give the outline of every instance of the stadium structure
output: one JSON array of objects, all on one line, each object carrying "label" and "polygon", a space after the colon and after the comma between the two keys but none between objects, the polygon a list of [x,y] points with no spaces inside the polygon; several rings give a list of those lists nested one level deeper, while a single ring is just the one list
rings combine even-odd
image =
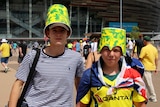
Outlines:
[{"label": "stadium structure", "polygon": [[85,34],[90,34],[100,32],[102,27],[121,27],[126,29],[128,33],[131,32],[133,26],[137,26],[140,28],[140,32],[147,34],[154,35],[159,34],[160,30],[160,0],[0,0],[0,38],[15,39],[44,39],[43,30],[45,22],[47,10],[50,5],[58,3],[65,5],[68,9],[71,22],[71,26],[73,30],[72,37],[71,35],[70,39],[80,39],[85,37]]}]

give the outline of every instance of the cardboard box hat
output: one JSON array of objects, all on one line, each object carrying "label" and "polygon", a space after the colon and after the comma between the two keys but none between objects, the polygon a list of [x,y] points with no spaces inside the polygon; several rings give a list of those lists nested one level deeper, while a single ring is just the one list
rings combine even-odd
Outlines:
[{"label": "cardboard box hat", "polygon": [[123,29],[118,28],[104,27],[106,28],[102,28],[100,42],[98,47],[98,51],[100,52],[104,46],[108,46],[111,51],[112,49],[112,48],[116,46],[120,46],[122,50],[123,55],[126,55],[126,31]]},{"label": "cardboard box hat", "polygon": [[50,7],[48,10],[46,21],[44,29],[44,33],[46,36],[46,31],[47,27],[51,28],[52,27],[59,26],[63,27],[70,32],[69,37],[72,33],[72,30],[70,26],[70,22],[68,14],[68,10],[67,9],[64,5],[60,4],[55,4],[51,6]]}]

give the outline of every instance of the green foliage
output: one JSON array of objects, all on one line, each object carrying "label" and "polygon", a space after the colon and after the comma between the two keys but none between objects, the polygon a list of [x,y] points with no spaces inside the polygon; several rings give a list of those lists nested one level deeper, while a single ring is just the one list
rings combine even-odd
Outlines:
[{"label": "green foliage", "polygon": [[129,35],[131,39],[137,39],[140,33],[139,27],[137,26],[133,26],[132,29],[131,33]]}]

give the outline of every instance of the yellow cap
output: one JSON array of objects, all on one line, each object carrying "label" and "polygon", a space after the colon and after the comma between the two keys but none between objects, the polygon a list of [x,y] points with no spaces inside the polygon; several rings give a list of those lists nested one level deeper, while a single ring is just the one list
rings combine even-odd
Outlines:
[{"label": "yellow cap", "polygon": [[111,51],[112,49],[112,48],[116,46],[120,46],[122,50],[123,55],[126,55],[126,31],[124,29],[116,28],[107,27],[103,28],[101,32],[101,36],[99,44],[98,51],[100,52],[104,46],[108,46]]},{"label": "yellow cap", "polygon": [[48,10],[47,17],[44,29],[44,33],[46,36],[46,28],[51,25],[52,25],[51,27],[59,26],[63,27],[70,32],[70,33],[69,37],[71,35],[72,31],[72,30],[70,26],[70,22],[68,14],[68,10],[67,9],[64,5],[60,4],[55,4],[51,6],[50,7]]}]

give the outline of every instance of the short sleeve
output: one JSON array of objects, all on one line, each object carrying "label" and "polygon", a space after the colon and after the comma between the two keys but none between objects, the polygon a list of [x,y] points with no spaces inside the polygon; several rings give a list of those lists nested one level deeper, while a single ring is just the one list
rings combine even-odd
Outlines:
[{"label": "short sleeve", "polygon": [[133,95],[133,101],[136,102],[144,102],[146,99],[142,96],[139,94],[138,94],[136,90],[134,90]]},{"label": "short sleeve", "polygon": [[84,104],[89,104],[90,100],[90,89],[87,93],[80,101],[81,102]]},{"label": "short sleeve", "polygon": [[83,59],[80,55],[77,68],[76,73],[76,77],[82,77],[84,70],[85,70],[84,65]]},{"label": "short sleeve", "polygon": [[31,50],[28,54],[26,54],[24,58],[17,71],[15,77],[16,75],[16,78],[25,82],[27,79],[28,75],[30,71],[30,69],[32,65],[33,60],[35,56],[36,52],[35,50]]},{"label": "short sleeve", "polygon": [[83,101],[86,100],[85,103],[88,103],[89,98],[90,100],[90,95],[87,93],[91,91],[89,91],[91,86],[90,85],[90,70],[88,70],[90,69],[86,70],[83,74],[82,78],[81,78],[77,93],[76,102],[77,103],[81,101],[83,98]]}]

